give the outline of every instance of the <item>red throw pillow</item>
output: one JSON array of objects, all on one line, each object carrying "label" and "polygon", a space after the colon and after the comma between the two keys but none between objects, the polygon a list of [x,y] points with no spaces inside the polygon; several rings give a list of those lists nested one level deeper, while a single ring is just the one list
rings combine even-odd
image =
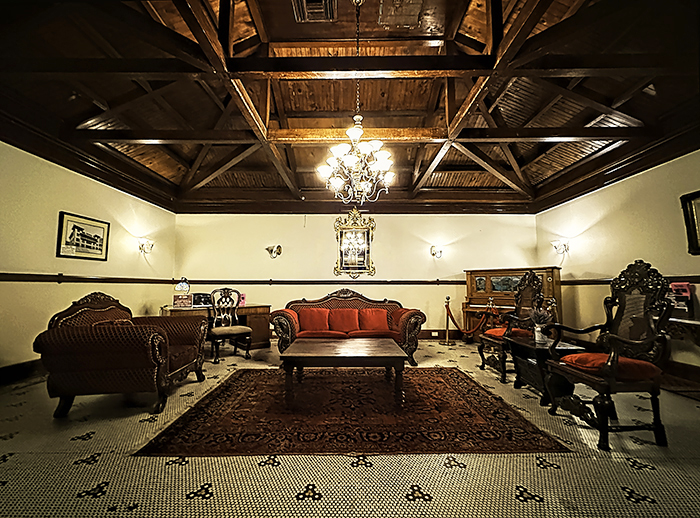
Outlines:
[{"label": "red throw pillow", "polygon": [[388,321],[388,314],[387,310],[379,308],[365,308],[359,310],[359,329],[366,330],[389,330]]},{"label": "red throw pillow", "polygon": [[507,328],[505,327],[497,327],[490,329],[486,330],[483,334],[493,337],[497,337],[502,338]]},{"label": "red throw pillow", "polygon": [[300,330],[329,330],[329,316],[330,310],[325,308],[303,308],[298,311]]},{"label": "red throw pillow", "polygon": [[[620,356],[618,360],[618,366],[616,379],[623,381],[635,381],[653,378],[663,373],[656,365],[646,361],[628,358]],[[577,353],[562,357],[560,360],[566,364],[592,374],[597,374],[607,361],[609,355],[604,353]]]},{"label": "red throw pillow", "polygon": [[331,309],[329,316],[329,327],[331,330],[344,332],[346,333],[350,331],[360,329],[359,323],[358,310],[356,309]]}]

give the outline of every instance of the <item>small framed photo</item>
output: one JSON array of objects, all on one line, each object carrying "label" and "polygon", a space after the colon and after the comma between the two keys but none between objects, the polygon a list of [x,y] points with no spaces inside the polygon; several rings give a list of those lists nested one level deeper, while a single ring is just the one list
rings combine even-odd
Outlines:
[{"label": "small framed photo", "polygon": [[66,212],[60,210],[59,217],[56,256],[61,257],[105,261],[107,260],[108,246],[110,223]]},{"label": "small framed photo", "polygon": [[683,210],[687,235],[688,245],[688,252],[692,255],[700,255],[700,190],[695,192],[683,195],[680,199]]}]

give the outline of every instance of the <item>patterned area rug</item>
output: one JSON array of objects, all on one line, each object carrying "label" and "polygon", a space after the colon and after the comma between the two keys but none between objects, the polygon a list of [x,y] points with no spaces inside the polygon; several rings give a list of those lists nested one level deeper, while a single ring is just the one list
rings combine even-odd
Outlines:
[{"label": "patterned area rug", "polygon": [[284,403],[284,371],[280,369],[244,369],[233,373],[231,377],[201,400],[136,454],[151,456],[206,456],[296,454],[372,454],[565,452],[569,450],[522,417],[518,412],[456,368],[409,368],[404,371],[405,404],[401,411],[393,400],[393,382],[385,379],[383,369],[306,369],[302,384],[295,382],[295,403],[290,409]]}]

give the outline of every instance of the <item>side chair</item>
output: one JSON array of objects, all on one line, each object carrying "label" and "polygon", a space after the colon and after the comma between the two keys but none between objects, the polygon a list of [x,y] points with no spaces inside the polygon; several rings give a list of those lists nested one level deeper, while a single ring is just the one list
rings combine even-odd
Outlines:
[{"label": "side chair", "polygon": [[245,347],[245,359],[251,359],[250,348],[252,340],[252,327],[240,325],[237,312],[242,297],[239,291],[231,288],[220,288],[211,291],[211,310],[213,314],[207,337],[212,343],[213,363],[218,364],[220,360],[219,351],[220,347],[227,339],[234,347],[234,355],[236,355],[239,344]]},{"label": "side chair", "polygon": [[[530,337],[534,335],[533,330],[534,324],[530,317],[530,310],[541,310],[544,300],[542,292],[542,280],[533,270],[529,270],[520,279],[515,290],[515,308],[511,311],[499,315],[491,312],[483,312],[487,319],[487,324],[491,327],[483,331],[479,336],[479,342],[477,350],[482,361],[479,367],[482,371],[487,364],[499,370],[501,374],[501,383],[506,383],[506,364],[508,347],[505,338],[510,336],[517,337]],[[497,353],[497,357],[493,356],[486,358],[484,352],[485,346],[489,346]]]},{"label": "side chair", "polygon": [[[609,451],[609,432],[640,430],[653,431],[657,446],[667,446],[667,439],[660,415],[659,398],[662,369],[670,354],[664,330],[674,305],[666,296],[670,284],[658,271],[642,260],[636,260],[611,281],[611,295],[604,299],[605,323],[577,329],[556,323],[546,326],[545,332],[552,330],[555,337],[549,348],[551,359],[546,362],[545,385],[552,403],[548,413],[554,415],[560,406],[599,431],[598,449]],[[619,422],[612,395],[625,392],[649,394],[653,419],[651,423],[611,425],[610,421]],[[584,344],[586,352],[563,355],[557,349],[563,332],[586,334],[598,331],[596,344]],[[591,388],[598,394],[590,401],[583,400],[573,392],[579,383]]]}]

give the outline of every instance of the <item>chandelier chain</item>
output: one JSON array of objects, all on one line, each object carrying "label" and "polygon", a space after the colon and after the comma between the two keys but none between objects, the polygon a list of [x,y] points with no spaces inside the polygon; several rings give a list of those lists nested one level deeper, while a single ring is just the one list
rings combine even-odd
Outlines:
[{"label": "chandelier chain", "polygon": [[[356,57],[360,57],[360,5],[359,2],[356,6]],[[360,114],[360,84],[359,77],[356,77],[355,83],[356,89],[356,114]]]}]

